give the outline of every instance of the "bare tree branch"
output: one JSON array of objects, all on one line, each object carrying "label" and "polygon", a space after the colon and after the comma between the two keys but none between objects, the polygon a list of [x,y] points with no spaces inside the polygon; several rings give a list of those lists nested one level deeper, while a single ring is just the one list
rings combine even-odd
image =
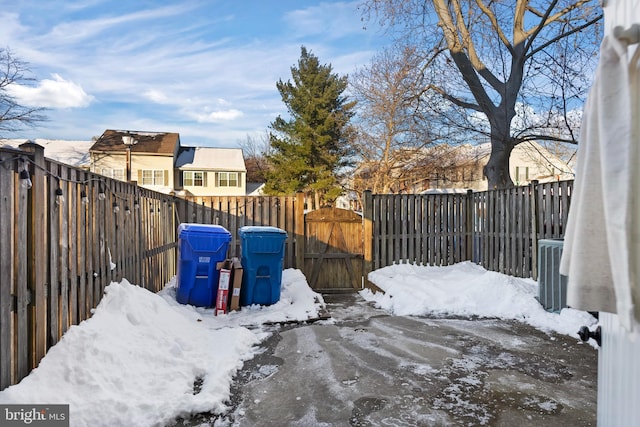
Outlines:
[{"label": "bare tree branch", "polygon": [[[505,35],[501,28],[499,24],[496,16],[485,3],[481,0],[476,0],[476,3],[482,12],[487,16],[490,21],[492,26],[498,35],[499,38],[505,46],[510,50],[512,50],[512,44]],[[518,9],[519,4],[516,7],[516,17],[520,16]]]},{"label": "bare tree branch", "polygon": [[594,24],[602,20],[603,16],[602,13],[594,18],[577,27],[576,27],[569,31],[561,34],[551,39],[550,40],[534,49],[530,50],[526,57],[527,59],[542,51],[546,48],[555,43],[569,36],[584,30],[585,29],[590,27]]},{"label": "bare tree branch", "polygon": [[47,120],[43,113],[45,109],[41,107],[33,107],[21,105],[15,97],[11,93],[11,89],[12,85],[24,85],[29,84],[35,81],[29,74],[29,69],[27,64],[15,57],[9,49],[0,49],[0,132],[14,132],[22,128],[35,125],[38,123]]},{"label": "bare tree branch", "polygon": [[479,112],[483,112],[483,109],[477,104],[476,104],[462,100],[450,94],[443,89],[437,86],[433,85],[428,85],[426,90],[432,90],[436,92],[440,95],[445,99],[460,107],[473,110]]},{"label": "bare tree branch", "polygon": [[[503,82],[500,82],[484,63],[480,59],[477,54],[470,32],[464,23],[464,19],[460,4],[458,0],[449,1],[445,0],[434,0],[435,11],[440,19],[440,25],[443,30],[451,55],[458,68],[466,70],[462,74],[474,96],[478,103],[490,109],[493,105],[477,75],[479,75],[493,87],[497,91],[501,91],[503,87]],[[453,7],[455,11],[452,13],[448,6]],[[454,22],[454,14],[456,18]]]},{"label": "bare tree branch", "polygon": [[[498,188],[512,185],[508,167],[511,150],[519,143],[535,138],[554,139],[561,141],[573,140],[579,123],[574,112],[581,109],[594,67],[601,27],[595,24],[603,17],[597,0],[515,0],[510,2],[490,0],[364,0],[366,15],[380,17],[380,22],[393,28],[400,41],[410,41],[419,46],[432,60],[423,69],[422,87],[415,94],[422,102],[420,107],[430,111],[433,126],[441,127],[433,133],[444,132],[460,140],[469,140],[474,132],[478,141],[485,141],[488,134],[492,149],[486,171],[490,188]],[[443,39],[451,57],[445,59],[441,54],[430,56],[434,48],[438,53],[443,47]],[[512,35],[504,31],[511,27]]]}]

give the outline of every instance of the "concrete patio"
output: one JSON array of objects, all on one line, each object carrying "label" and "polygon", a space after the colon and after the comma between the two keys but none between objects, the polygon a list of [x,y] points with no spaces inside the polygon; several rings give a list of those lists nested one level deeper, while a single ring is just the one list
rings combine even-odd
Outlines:
[{"label": "concrete patio", "polygon": [[597,350],[568,336],[550,335],[518,322],[490,319],[436,318],[390,316],[366,302],[357,294],[324,295],[331,319],[302,324],[273,325],[273,335],[262,344],[264,351],[246,364],[236,377],[230,411],[222,416],[200,414],[177,425],[288,426],[372,426],[383,425],[406,426],[583,426],[596,425]]}]

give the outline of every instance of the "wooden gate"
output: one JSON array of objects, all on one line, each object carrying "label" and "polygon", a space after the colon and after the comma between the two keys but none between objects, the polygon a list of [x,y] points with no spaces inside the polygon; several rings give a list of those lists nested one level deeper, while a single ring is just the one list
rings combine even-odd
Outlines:
[{"label": "wooden gate", "polygon": [[317,291],[334,292],[355,291],[362,288],[363,266],[363,225],[362,216],[352,211],[336,208],[322,208],[305,214],[305,240],[304,271],[311,288]]}]

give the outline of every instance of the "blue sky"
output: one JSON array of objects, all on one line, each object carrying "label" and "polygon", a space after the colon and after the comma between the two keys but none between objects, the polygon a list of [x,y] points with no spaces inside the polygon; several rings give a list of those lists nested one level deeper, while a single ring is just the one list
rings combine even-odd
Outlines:
[{"label": "blue sky", "polygon": [[0,46],[10,48],[14,55],[27,62],[38,82],[35,86],[19,88],[14,93],[24,104],[49,107],[49,121],[37,127],[2,137],[88,140],[108,129],[179,132],[184,145],[235,147],[249,136],[260,137],[278,114],[287,115],[275,85],[276,80],[290,80],[290,67],[297,63],[303,44],[324,63],[330,63],[338,74],[349,74],[367,64],[388,39],[377,25],[369,24],[365,30],[357,7],[362,1],[245,0],[129,1],[81,0],[61,1],[21,0],[5,3],[0,10]]}]

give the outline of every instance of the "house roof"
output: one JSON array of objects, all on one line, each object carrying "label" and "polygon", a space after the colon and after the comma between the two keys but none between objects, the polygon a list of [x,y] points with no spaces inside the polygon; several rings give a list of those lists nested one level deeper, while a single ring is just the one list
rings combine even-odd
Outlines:
[{"label": "house roof", "polygon": [[265,183],[255,182],[247,182],[246,185],[246,194],[252,196],[258,196],[263,195],[263,189],[265,185]]},{"label": "house roof", "polygon": [[167,154],[172,155],[180,144],[179,134],[171,132],[150,132],[119,130],[112,130],[108,129],[99,137],[90,149],[90,151],[107,152],[125,152],[127,147],[124,143],[122,137],[127,136],[132,136],[136,143],[130,146],[132,153]]},{"label": "house roof", "polygon": [[[94,142],[91,141],[57,140],[41,139],[39,138],[32,141],[46,149],[44,153],[45,157],[65,164],[77,167],[89,167],[90,161],[88,150]],[[0,139],[0,147],[7,146],[17,148],[22,144],[28,141],[27,139]]]},{"label": "house roof", "polygon": [[182,147],[178,155],[176,162],[176,167],[185,170],[210,170],[229,171],[246,172],[246,168],[242,151],[240,148],[222,148],[200,147]]}]

